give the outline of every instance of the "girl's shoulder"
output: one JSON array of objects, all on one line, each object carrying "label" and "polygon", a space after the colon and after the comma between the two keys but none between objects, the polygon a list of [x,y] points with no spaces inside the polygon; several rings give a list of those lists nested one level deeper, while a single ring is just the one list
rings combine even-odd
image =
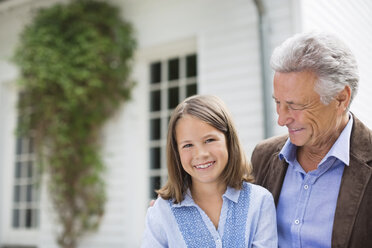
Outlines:
[{"label": "girl's shoulder", "polygon": [[272,195],[266,188],[262,187],[262,186],[247,182],[243,182],[243,185],[242,190],[247,191],[249,191],[252,197],[253,196],[255,198],[268,198],[266,197],[272,198]]},{"label": "girl's shoulder", "polygon": [[172,200],[170,199],[168,200],[163,198],[159,196],[155,201],[154,205],[152,206],[153,208],[158,210],[161,211],[159,210],[164,210],[169,209],[172,203]]},{"label": "girl's shoulder", "polygon": [[158,197],[155,201],[153,205],[148,208],[147,213],[149,215],[161,215],[166,214],[169,212],[170,206],[170,201],[162,198],[160,197]]}]

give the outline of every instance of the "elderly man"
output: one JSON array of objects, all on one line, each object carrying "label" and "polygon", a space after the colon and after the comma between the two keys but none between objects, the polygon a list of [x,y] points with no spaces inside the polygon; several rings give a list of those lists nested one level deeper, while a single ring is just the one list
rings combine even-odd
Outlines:
[{"label": "elderly man", "polygon": [[274,50],[271,60],[271,66],[275,70],[273,99],[275,100],[279,126],[287,126],[288,135],[268,139],[257,145],[252,155],[252,162],[257,184],[262,185],[273,193],[277,206],[279,246],[285,248],[296,247],[344,247],[353,248],[372,247],[372,131],[368,128],[349,111],[349,107],[357,91],[359,78],[355,58],[349,49],[335,37],[324,33],[296,34]]}]

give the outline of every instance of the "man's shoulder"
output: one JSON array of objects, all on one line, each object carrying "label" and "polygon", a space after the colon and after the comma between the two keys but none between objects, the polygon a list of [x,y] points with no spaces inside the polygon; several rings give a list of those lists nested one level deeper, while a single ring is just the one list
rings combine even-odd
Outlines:
[{"label": "man's shoulder", "polygon": [[367,126],[354,116],[354,122],[351,135],[350,144],[350,154],[369,163],[372,161],[372,130],[367,127]]},{"label": "man's shoulder", "polygon": [[275,151],[280,151],[283,146],[288,138],[288,135],[282,135],[278,136],[275,136],[264,140],[258,143],[255,148],[254,151],[263,151],[268,153],[272,153]]},{"label": "man's shoulder", "polygon": [[262,170],[266,170],[263,168],[268,168],[269,166],[268,160],[269,161],[270,161],[275,158],[275,157],[279,159],[278,155],[285,143],[288,138],[288,135],[283,135],[279,136],[275,136],[264,140],[257,144],[254,150],[253,151],[251,158],[251,162],[257,177],[257,175],[258,171]]}]

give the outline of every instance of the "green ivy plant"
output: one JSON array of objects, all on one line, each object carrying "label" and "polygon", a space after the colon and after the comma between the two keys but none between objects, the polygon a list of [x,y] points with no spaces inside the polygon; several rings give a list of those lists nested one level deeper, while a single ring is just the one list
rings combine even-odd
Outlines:
[{"label": "green ivy plant", "polygon": [[14,60],[20,69],[20,82],[22,93],[18,103],[19,113],[30,113],[20,122],[19,134],[33,137],[39,162],[48,176],[48,189],[56,212],[57,220],[61,227],[57,235],[57,241],[61,248],[75,248],[80,238],[86,233],[97,229],[104,212],[106,197],[103,177],[104,167],[100,154],[100,135],[102,127],[124,101],[129,99],[134,84],[129,79],[133,54],[136,44],[131,25],[120,17],[119,9],[105,2],[77,0],[64,4],[58,4],[37,11],[30,25],[26,26],[20,37],[20,42],[14,54]]}]

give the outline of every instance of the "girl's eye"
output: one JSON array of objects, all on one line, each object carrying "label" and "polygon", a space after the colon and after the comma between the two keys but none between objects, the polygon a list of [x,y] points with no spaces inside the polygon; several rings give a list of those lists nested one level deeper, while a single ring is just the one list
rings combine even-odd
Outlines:
[{"label": "girl's eye", "polygon": [[209,143],[215,141],[215,139],[211,138],[209,139],[208,139],[204,142]]},{"label": "girl's eye", "polygon": [[181,148],[188,148],[192,147],[192,144],[186,144]]}]

